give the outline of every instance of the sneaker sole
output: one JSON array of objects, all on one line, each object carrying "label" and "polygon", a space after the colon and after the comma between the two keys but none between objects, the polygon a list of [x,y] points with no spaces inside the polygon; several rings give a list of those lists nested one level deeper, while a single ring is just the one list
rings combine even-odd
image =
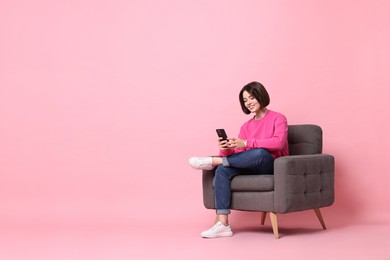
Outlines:
[{"label": "sneaker sole", "polygon": [[224,237],[228,237],[233,236],[233,232],[225,232],[221,233],[213,235],[202,235],[202,234],[200,235],[204,238],[215,238]]},{"label": "sneaker sole", "polygon": [[199,170],[206,170],[210,171],[214,169],[215,167],[214,166],[208,167],[197,167],[199,168],[192,166],[190,166],[194,169]]}]

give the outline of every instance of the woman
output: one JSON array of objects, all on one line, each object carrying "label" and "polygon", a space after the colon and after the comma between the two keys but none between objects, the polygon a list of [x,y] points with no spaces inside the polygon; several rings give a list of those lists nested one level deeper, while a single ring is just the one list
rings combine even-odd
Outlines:
[{"label": "woman", "polygon": [[244,86],[239,94],[239,98],[242,110],[246,114],[254,113],[254,115],[251,119],[243,124],[239,133],[238,138],[229,138],[225,140],[218,139],[220,152],[218,157],[193,157],[189,159],[190,165],[196,169],[209,170],[216,167],[214,183],[217,221],[213,227],[201,233],[202,237],[209,238],[224,237],[233,235],[228,219],[230,212],[230,208],[231,190],[230,186],[232,178],[238,175],[259,174],[273,174],[273,167],[274,161],[277,157],[288,155],[288,148],[287,135],[288,127],[286,117],[279,113],[266,109],[270,102],[269,94],[263,85],[257,82],[253,82]]}]

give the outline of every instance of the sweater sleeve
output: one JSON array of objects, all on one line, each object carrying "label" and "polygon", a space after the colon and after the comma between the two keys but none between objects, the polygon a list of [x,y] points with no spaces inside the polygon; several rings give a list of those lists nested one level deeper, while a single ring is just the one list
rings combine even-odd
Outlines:
[{"label": "sweater sleeve", "polygon": [[262,148],[266,149],[270,151],[280,151],[286,146],[287,142],[288,126],[286,117],[280,114],[279,116],[275,118],[274,126],[275,128],[273,136],[269,138],[263,139],[255,139],[257,138],[249,139],[247,141],[247,148]]}]

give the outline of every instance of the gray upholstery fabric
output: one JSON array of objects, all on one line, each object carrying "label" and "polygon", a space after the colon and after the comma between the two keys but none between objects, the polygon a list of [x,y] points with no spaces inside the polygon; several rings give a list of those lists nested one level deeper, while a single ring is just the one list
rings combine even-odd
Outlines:
[{"label": "gray upholstery fabric", "polygon": [[272,175],[242,175],[244,176],[239,176],[239,178],[233,178],[232,182],[231,183],[231,187],[232,191],[273,191],[274,187],[274,176]]},{"label": "gray upholstery fabric", "polygon": [[[288,136],[290,155],[279,158],[275,160],[274,171],[274,175],[249,175],[237,176],[231,181],[232,192],[231,209],[251,211],[271,211],[277,213],[284,213],[319,208],[332,205],[334,201],[334,157],[330,155],[322,154],[322,131],[320,127],[315,125],[289,125]],[[215,171],[203,171],[202,178],[204,207],[211,209],[215,209],[215,204],[213,182]]]},{"label": "gray upholstery fabric", "polygon": [[324,207],[332,205],[334,201],[334,160],[333,156],[322,154],[316,155],[301,155],[281,157],[275,160],[275,172],[274,176],[275,180],[274,195],[275,195],[274,204],[274,212],[283,213]]},{"label": "gray upholstery fabric", "polygon": [[322,154],[322,130],[319,126],[315,125],[289,125],[288,128],[289,155],[297,155],[318,154]]}]

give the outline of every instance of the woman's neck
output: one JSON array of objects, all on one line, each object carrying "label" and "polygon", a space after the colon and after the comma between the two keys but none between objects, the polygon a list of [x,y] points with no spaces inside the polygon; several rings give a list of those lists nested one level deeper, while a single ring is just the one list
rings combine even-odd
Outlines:
[{"label": "woman's neck", "polygon": [[254,119],[257,120],[259,120],[264,117],[266,113],[268,110],[267,108],[264,108],[260,109],[260,110],[256,112]]}]

